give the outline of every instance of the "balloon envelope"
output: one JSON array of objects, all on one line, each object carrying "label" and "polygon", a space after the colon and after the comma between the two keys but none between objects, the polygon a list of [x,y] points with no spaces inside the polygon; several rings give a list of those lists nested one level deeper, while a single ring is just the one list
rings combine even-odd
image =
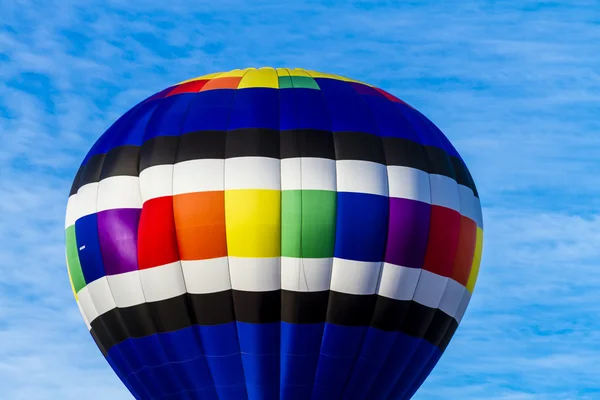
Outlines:
[{"label": "balloon envelope", "polygon": [[381,89],[343,77],[300,69],[253,68],[203,76],[172,86],[139,103],[120,118],[98,139],[82,162],[71,189],[66,212],[66,249],[69,275],[79,308],[94,340],[118,376],[137,399],[410,399],[432,370],[454,334],[470,300],[478,273],[483,238],[481,208],[475,184],[463,160],[441,131],[417,110]]}]

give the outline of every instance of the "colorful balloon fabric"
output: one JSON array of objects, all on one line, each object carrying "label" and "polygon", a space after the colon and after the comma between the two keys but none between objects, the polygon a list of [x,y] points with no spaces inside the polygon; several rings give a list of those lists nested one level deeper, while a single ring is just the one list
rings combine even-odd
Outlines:
[{"label": "colorful balloon fabric", "polygon": [[66,213],[66,246],[68,270],[77,303],[91,335],[113,369],[136,399],[335,399],[410,399],[440,359],[459,324],[471,298],[480,263],[483,235],[480,203],[474,181],[460,155],[436,126],[411,106],[379,88],[344,77],[300,69],[252,68],[202,76],[170,87],[132,107],[99,138],[81,164],[71,190]]}]

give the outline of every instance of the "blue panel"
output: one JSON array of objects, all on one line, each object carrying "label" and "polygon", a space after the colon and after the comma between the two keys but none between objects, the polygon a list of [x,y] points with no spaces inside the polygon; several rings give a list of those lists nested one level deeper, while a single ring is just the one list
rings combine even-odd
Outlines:
[{"label": "blue panel", "polygon": [[140,359],[140,360],[145,367],[152,367],[161,365],[169,362],[165,354],[160,340],[157,334],[145,337],[132,340],[132,346]]},{"label": "blue panel", "polygon": [[345,131],[370,133],[376,135],[378,131],[373,115],[370,109],[363,100],[361,95],[356,92],[353,87],[345,82],[331,79],[319,79],[318,83],[325,97],[331,118],[332,131],[335,132]]},{"label": "blue panel", "polygon": [[218,394],[222,398],[229,398],[227,393],[238,393],[240,389],[230,390],[224,387],[238,385],[243,385],[245,394],[245,383],[244,374],[238,340],[236,323],[231,323],[212,326],[197,326],[195,327],[201,338],[209,369],[216,385]]},{"label": "blue panel", "polygon": [[170,364],[174,373],[181,380],[181,386],[179,390],[194,391],[198,391],[206,393],[206,395],[215,398],[218,396],[214,387],[214,383],[207,365],[206,359],[203,355],[202,357],[180,363],[174,363]]},{"label": "blue panel", "polygon": [[242,358],[249,399],[276,399],[279,395],[279,366],[280,358],[279,354],[280,344],[280,322],[273,323],[255,324],[239,322],[237,324],[240,347],[242,354]]},{"label": "blue panel", "polygon": [[320,357],[319,360],[314,384],[313,399],[339,398],[343,391],[345,385],[353,369],[355,360],[358,356],[367,327],[360,327],[341,326],[327,323],[325,325]]},{"label": "blue panel", "polygon": [[337,212],[336,233],[334,257],[359,261],[383,261],[387,235],[389,209],[389,201],[388,197],[370,194],[343,192],[337,192]]},{"label": "blue panel", "polygon": [[331,118],[323,94],[319,90],[299,88],[297,89],[280,89],[280,130],[301,129],[313,129],[331,131]]},{"label": "blue panel", "polygon": [[421,143],[420,139],[414,128],[406,118],[401,111],[399,104],[382,97],[367,96],[363,96],[363,100],[371,110],[378,127],[378,134],[383,137],[390,137],[403,138]]},{"label": "blue panel", "polygon": [[437,350],[437,347],[426,341],[422,340],[418,348],[414,354],[410,362],[410,367],[406,369],[399,379],[395,384],[390,396],[393,398],[403,398],[403,396],[413,385],[420,375],[421,371],[423,371],[428,362]]},{"label": "blue panel", "polygon": [[420,372],[418,377],[413,383],[408,391],[404,395],[402,399],[408,400],[411,399],[427,378],[441,357],[443,353],[438,349],[436,349],[424,368]]},{"label": "blue panel", "polygon": [[313,386],[311,381],[311,384],[306,386],[282,386],[280,389],[280,400],[303,400],[310,399],[313,391]]},{"label": "blue panel", "polygon": [[147,125],[145,133],[143,137],[144,141],[148,140],[154,137],[161,136],[177,136],[181,134],[183,121],[188,110],[191,102],[194,99],[195,93],[185,93],[175,96],[171,96],[162,100],[154,112]]},{"label": "blue panel", "polygon": [[196,359],[201,357],[204,355],[201,347],[201,342],[200,335],[193,326],[173,332],[158,334],[166,357],[169,362],[181,362]]},{"label": "blue panel", "polygon": [[419,136],[420,142],[424,145],[433,146],[444,149],[443,145],[439,138],[440,132],[431,121],[429,121],[426,117],[416,110],[403,104],[398,103],[398,108],[412,125]]},{"label": "blue panel", "polygon": [[88,284],[104,276],[105,272],[102,258],[98,232],[98,223],[97,214],[91,214],[78,219],[75,223],[75,229],[78,252],[82,270],[87,285]]},{"label": "blue panel", "polygon": [[324,323],[310,324],[296,324],[281,322],[281,335],[280,376],[281,394],[282,398],[288,398],[295,399],[297,395],[294,393],[301,386],[310,394],[315,376],[321,345],[324,327]]},{"label": "blue panel", "polygon": [[244,128],[265,128],[279,130],[280,119],[279,112],[279,96],[278,89],[264,88],[248,88],[250,89],[237,90],[235,96],[230,118],[229,130]]},{"label": "blue panel", "polygon": [[113,361],[110,357],[106,357],[106,359],[108,363],[115,372],[121,381],[133,395],[134,389],[125,378],[128,376],[123,374],[123,368],[119,368]]},{"label": "blue panel", "polygon": [[116,130],[110,147],[112,148],[124,145],[132,145],[141,146],[143,141],[144,132],[149,121],[155,110],[160,103],[158,102],[153,102],[149,103],[145,103],[139,107],[134,115],[123,123],[117,132]]},{"label": "blue panel", "polygon": [[399,333],[378,330],[373,328],[368,328],[365,337],[359,357],[356,362],[350,378],[345,389],[343,399],[352,400],[368,399],[369,390],[377,377]]},{"label": "blue panel", "polygon": [[145,366],[137,352],[134,342],[137,339],[130,338],[112,347],[108,352],[109,355],[117,365],[127,368],[127,375],[128,375],[139,370]]},{"label": "blue panel", "polygon": [[389,354],[371,388],[368,399],[386,399],[393,388],[395,384],[405,371],[412,368],[412,358],[423,339],[414,338],[399,331],[395,342]]},{"label": "blue panel", "polygon": [[189,110],[184,119],[181,132],[183,133],[208,130],[219,130],[224,131],[228,129],[229,120],[234,98],[236,91],[231,89],[221,89],[195,93],[191,102]]}]

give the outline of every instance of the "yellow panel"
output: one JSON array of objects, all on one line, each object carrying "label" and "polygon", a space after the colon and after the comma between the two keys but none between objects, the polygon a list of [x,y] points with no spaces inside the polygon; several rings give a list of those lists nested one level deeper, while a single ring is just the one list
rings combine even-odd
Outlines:
[{"label": "yellow panel", "polygon": [[67,267],[68,276],[70,285],[72,290],[72,292],[76,301],[78,301],[78,297],[74,287],[70,272],[70,268],[68,266],[68,258],[66,254],[65,255]]},{"label": "yellow panel", "polygon": [[289,69],[285,68],[276,68],[276,72],[279,77],[288,77],[290,76],[290,72]]},{"label": "yellow panel", "polygon": [[191,81],[204,80],[211,79],[223,73],[224,72],[216,72],[218,73],[214,73],[208,74],[190,79],[177,83],[177,85],[180,85],[186,83],[193,82]]},{"label": "yellow panel", "polygon": [[257,70],[253,69],[248,71],[243,77],[237,89],[262,87],[263,88],[279,88],[278,76],[276,70],[272,68],[261,68]]},{"label": "yellow panel", "polygon": [[281,219],[280,215],[281,205],[281,192],[277,190],[254,189],[225,190],[225,212],[228,255],[239,257],[279,257],[281,253]]},{"label": "yellow panel", "polygon": [[477,279],[480,267],[482,257],[483,239],[483,230],[477,226],[476,240],[476,244],[474,256],[469,277],[467,284],[467,290],[471,293],[473,293],[474,289]]},{"label": "yellow panel", "polygon": [[311,76],[306,70],[299,68],[295,68],[297,69],[287,69],[290,76],[296,76],[307,77],[311,78]]},{"label": "yellow panel", "polygon": [[353,82],[362,84],[368,86],[373,86],[363,82],[349,78],[337,75],[325,73],[320,72],[311,70],[306,70],[311,77],[316,78],[326,78],[339,80],[349,82]]}]

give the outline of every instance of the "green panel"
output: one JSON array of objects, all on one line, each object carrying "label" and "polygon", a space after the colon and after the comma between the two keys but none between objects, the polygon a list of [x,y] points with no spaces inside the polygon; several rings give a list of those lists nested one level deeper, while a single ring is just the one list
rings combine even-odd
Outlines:
[{"label": "green panel", "polygon": [[279,76],[279,89],[294,88],[304,88],[320,90],[320,88],[317,83],[313,78],[304,76]]},{"label": "green panel", "polygon": [[290,76],[279,76],[279,89],[292,88],[294,87],[292,83],[292,80]]},{"label": "green panel", "polygon": [[291,79],[292,79],[293,87],[296,88],[304,88],[320,90],[320,88],[317,83],[314,79],[310,77],[300,76],[292,76]]},{"label": "green panel", "polygon": [[75,228],[74,224],[66,229],[67,262],[72,281],[74,287],[76,292],[79,292],[86,285],[82,271],[80,262],[78,254],[78,249],[76,241]]},{"label": "green panel", "polygon": [[337,194],[333,191],[307,190],[282,191],[282,256],[290,257],[319,258],[333,257],[334,252]]}]

